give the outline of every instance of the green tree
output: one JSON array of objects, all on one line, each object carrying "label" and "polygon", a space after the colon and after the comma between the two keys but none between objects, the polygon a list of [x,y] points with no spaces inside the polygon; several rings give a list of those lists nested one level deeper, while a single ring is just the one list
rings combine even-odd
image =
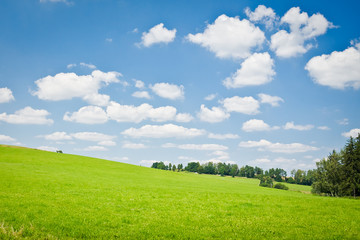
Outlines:
[{"label": "green tree", "polygon": [[345,174],[344,187],[344,189],[348,194],[345,195],[351,195],[355,198],[358,194],[360,185],[360,163],[359,150],[360,133],[356,139],[350,138],[345,146],[344,150],[343,151],[343,166]]},{"label": "green tree", "polygon": [[172,167],[172,171],[176,171],[176,166],[175,163]]},{"label": "green tree", "polygon": [[238,170],[238,165],[237,164],[233,164],[231,167],[230,174],[233,178],[234,177],[238,174],[239,168]]}]

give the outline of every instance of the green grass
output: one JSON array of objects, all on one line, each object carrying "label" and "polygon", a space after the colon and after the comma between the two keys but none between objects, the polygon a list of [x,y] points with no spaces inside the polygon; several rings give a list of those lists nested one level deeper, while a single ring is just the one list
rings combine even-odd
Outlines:
[{"label": "green grass", "polygon": [[66,154],[60,154],[31,149],[0,146],[0,239],[15,239],[19,238],[40,239],[214,239],[355,239],[360,237],[360,202],[352,199],[323,197],[297,192],[307,186],[289,185],[291,191],[258,187],[258,180],[172,172],[153,169],[103,160]]}]

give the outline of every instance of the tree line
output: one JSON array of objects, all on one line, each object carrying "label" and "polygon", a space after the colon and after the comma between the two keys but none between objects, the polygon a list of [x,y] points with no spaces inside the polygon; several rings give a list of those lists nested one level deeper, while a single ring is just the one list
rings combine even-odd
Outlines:
[{"label": "tree line", "polygon": [[316,163],[317,167],[314,173],[315,180],[312,186],[312,192],[315,193],[333,196],[351,196],[355,197],[360,196],[360,134],[355,138],[350,137],[343,149],[341,149],[339,153],[334,150],[329,155],[329,156]]}]

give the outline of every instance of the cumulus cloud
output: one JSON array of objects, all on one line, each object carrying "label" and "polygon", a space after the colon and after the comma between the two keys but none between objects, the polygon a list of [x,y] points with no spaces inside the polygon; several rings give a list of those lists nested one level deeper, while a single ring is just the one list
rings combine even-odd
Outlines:
[{"label": "cumulus cloud", "polygon": [[146,91],[137,91],[133,93],[132,96],[138,98],[140,98],[151,99],[151,98],[148,92]]},{"label": "cumulus cloud", "polygon": [[206,106],[202,104],[200,110],[201,111],[196,114],[201,121],[213,123],[221,122],[230,117],[230,114],[225,111],[222,108],[218,107],[212,107],[211,109],[204,107]]},{"label": "cumulus cloud", "polygon": [[72,140],[72,137],[65,132],[54,132],[54,133],[42,136],[38,136],[41,137],[42,137],[47,140],[52,141],[57,141],[68,140]]},{"label": "cumulus cloud", "polygon": [[11,90],[5,87],[6,88],[0,88],[0,103],[6,103],[16,99],[14,97]]},{"label": "cumulus cloud", "polygon": [[161,23],[153,27],[147,32],[143,32],[142,36],[142,40],[140,44],[146,47],[150,47],[151,45],[159,43],[163,43],[167,44],[173,41],[174,41],[176,34],[177,29],[168,30],[170,29],[165,28],[163,23]]},{"label": "cumulus cloud", "polygon": [[311,124],[305,125],[295,125],[294,122],[287,122],[283,128],[286,130],[296,130],[303,131],[310,130],[314,128],[314,125],[309,125]]},{"label": "cumulus cloud", "polygon": [[322,35],[326,32],[328,28],[332,28],[333,24],[326,19],[322,14],[318,13],[312,15],[310,18],[306,12],[300,13],[300,7],[292,7],[281,19],[281,23],[289,25],[290,29],[290,33],[284,30],[280,30],[280,31],[271,36],[271,41],[270,48],[275,51],[276,55],[280,57],[287,58],[303,54],[313,47],[313,45],[309,43],[305,44],[306,41],[316,38],[318,36]]},{"label": "cumulus cloud", "polygon": [[191,121],[192,117],[188,114],[182,113],[177,114],[176,108],[171,106],[167,106],[155,108],[151,105],[145,103],[138,106],[128,105],[122,105],[115,102],[111,102],[107,108],[107,114],[109,118],[118,122],[133,122],[138,123],[145,120],[150,120],[156,122],[175,121],[184,122]]},{"label": "cumulus cloud", "polygon": [[122,135],[137,138],[145,137],[150,138],[191,138],[201,136],[205,134],[207,132],[204,130],[193,128],[185,128],[185,127],[172,124],[166,124],[164,125],[145,125],[139,128],[130,128],[126,130],[121,133]]},{"label": "cumulus cloud", "polygon": [[142,149],[147,148],[144,144],[140,143],[124,143],[122,146],[122,148],[131,149]]},{"label": "cumulus cloud", "polygon": [[143,81],[134,79],[133,80],[135,83],[135,87],[139,89],[141,89],[145,88],[145,85]]},{"label": "cumulus cloud", "polygon": [[242,128],[242,130],[247,132],[260,131],[267,131],[279,129],[280,128],[276,126],[272,127],[266,123],[262,120],[255,119],[251,119],[243,123]]},{"label": "cumulus cloud", "polygon": [[71,113],[67,112],[66,112],[63,118],[63,120],[67,121],[80,123],[87,124],[102,124],[107,122],[108,118],[106,112],[101,108],[97,106],[86,106],[81,108],[76,112]]},{"label": "cumulus cloud", "polygon": [[273,9],[269,7],[269,8],[263,5],[260,5],[252,12],[249,7],[245,9],[245,12],[248,17],[250,21],[257,23],[261,23],[265,24],[266,28],[271,30],[272,29],[277,18],[275,13]]},{"label": "cumulus cloud", "polygon": [[239,88],[249,86],[257,86],[262,85],[268,83],[272,81],[275,74],[274,68],[274,63],[270,56],[268,52],[262,53],[255,53],[247,58],[241,64],[241,68],[236,71],[232,76],[225,79],[222,83],[228,88]]},{"label": "cumulus cloud", "polygon": [[219,134],[209,133],[208,136],[208,138],[221,140],[230,139],[235,139],[239,138],[239,135],[235,134],[229,134],[231,133],[225,134]]},{"label": "cumulus cloud", "polygon": [[220,101],[228,112],[237,112],[250,115],[254,115],[259,113],[259,109],[260,105],[258,101],[252,97],[243,97],[236,96],[229,98],[225,98],[224,100]]},{"label": "cumulus cloud", "polygon": [[108,72],[106,73],[98,70],[94,70],[90,75],[78,75],[74,73],[59,73],[54,76],[48,76],[37,80],[35,83],[38,89],[32,93],[40,99],[43,100],[57,101],[62,100],[69,100],[76,97],[84,99],[85,101],[89,101],[93,104],[100,102],[102,106],[107,104],[108,100],[107,95],[100,95],[98,92],[100,88],[111,83],[122,83],[126,86],[126,83],[119,80],[121,73],[115,72]]},{"label": "cumulus cloud", "polygon": [[183,99],[184,97],[184,88],[181,84],[180,86],[174,84],[164,83],[157,83],[154,85],[150,85],[150,89],[157,95],[163,98],[172,99],[170,100]]},{"label": "cumulus cloud", "polygon": [[0,142],[4,143],[5,142],[14,142],[17,140],[9,136],[0,134]]},{"label": "cumulus cloud", "polygon": [[260,102],[265,104],[269,104],[273,107],[275,107],[279,106],[279,102],[284,102],[284,101],[281,97],[268,95],[266,94],[261,93],[259,94],[258,95],[260,99]]},{"label": "cumulus cloud", "polygon": [[53,124],[54,121],[52,119],[48,119],[47,116],[51,114],[47,111],[42,109],[34,109],[28,106],[18,111],[17,111],[13,114],[1,113],[0,116],[0,121],[3,121],[12,124],[37,124],[35,125]]},{"label": "cumulus cloud", "polygon": [[360,87],[360,42],[356,45],[348,48],[343,51],[335,51],[328,55],[324,54],[320,56],[316,56],[310,59],[304,68],[308,71],[314,82],[320,85],[327,86],[336,89],[354,88],[357,91]]},{"label": "cumulus cloud", "polygon": [[344,132],[343,131],[342,136],[349,138],[351,137],[355,138],[359,135],[357,134],[360,134],[360,129],[358,128],[354,128],[356,129],[352,129],[348,132]]},{"label": "cumulus cloud", "polygon": [[278,153],[299,153],[311,151],[318,150],[318,148],[312,146],[306,145],[299,143],[292,143],[288,144],[280,143],[273,143],[269,141],[262,139],[259,141],[244,141],[239,143],[239,146],[245,148],[257,148],[259,152],[260,151],[268,151]]},{"label": "cumulus cloud", "polygon": [[176,144],[169,143],[162,145],[162,147],[167,148],[177,148],[185,150],[193,150],[210,151],[220,151],[227,150],[228,148],[227,146],[216,144],[182,144],[178,145]]},{"label": "cumulus cloud", "polygon": [[110,96],[109,96],[105,94],[101,94],[96,93],[92,94],[89,94],[83,97],[83,101],[84,100],[90,104],[98,106],[105,106],[109,105],[110,100]]},{"label": "cumulus cloud", "polygon": [[245,19],[241,20],[237,17],[229,17],[225,15],[222,15],[217,18],[213,24],[208,24],[203,33],[192,34],[188,34],[186,38],[193,43],[198,44],[216,54],[217,57],[222,58],[229,58],[240,59],[248,57],[251,53],[251,50],[261,46],[265,39],[265,35],[259,28],[255,26],[249,21]]}]

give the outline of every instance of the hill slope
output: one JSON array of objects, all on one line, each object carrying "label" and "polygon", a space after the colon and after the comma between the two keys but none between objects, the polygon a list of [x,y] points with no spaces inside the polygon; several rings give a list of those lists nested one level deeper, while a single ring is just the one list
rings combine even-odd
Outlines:
[{"label": "hill slope", "polygon": [[210,238],[231,239],[287,239],[291,238],[302,239],[357,238],[360,234],[360,205],[358,200],[322,197],[294,192],[258,187],[258,180],[172,172],[153,169],[86,157],[48,152],[37,150],[0,145],[0,238],[25,237],[36,239],[43,238],[53,239],[86,238],[108,239],[115,238],[128,239],[175,238],[206,239]]}]

